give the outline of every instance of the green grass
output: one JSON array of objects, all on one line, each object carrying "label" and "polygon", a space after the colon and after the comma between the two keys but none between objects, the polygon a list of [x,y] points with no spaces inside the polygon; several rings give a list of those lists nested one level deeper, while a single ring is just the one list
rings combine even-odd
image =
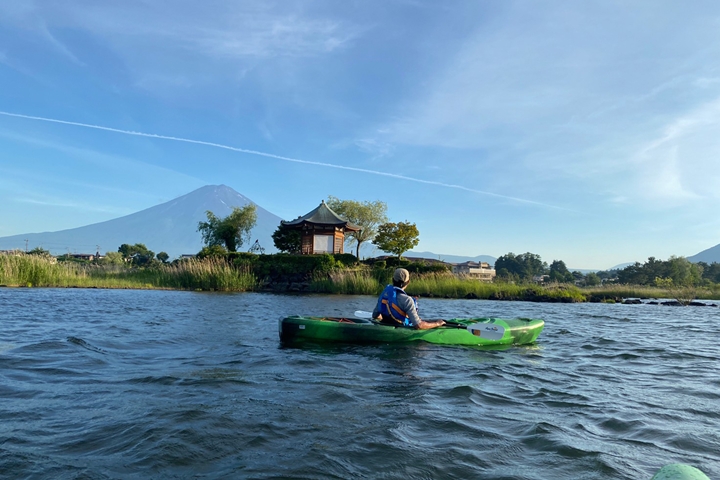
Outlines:
[{"label": "green grass", "polygon": [[[450,273],[415,274],[406,290],[410,295],[428,297],[542,301],[559,302],[580,302],[587,300],[578,287],[563,285],[552,285],[543,287],[533,284],[487,283],[469,278],[458,277]],[[311,287],[312,291],[326,293],[378,295],[389,281],[392,272],[373,270],[356,270],[335,272],[315,280]]]},{"label": "green grass", "polygon": [[256,289],[257,281],[249,267],[235,267],[222,260],[211,258],[200,260],[193,259],[169,265],[162,265],[152,268],[129,268],[124,266],[83,264],[56,262],[52,259],[33,255],[12,256],[8,255],[0,255],[0,285],[28,287],[64,287],[133,288],[137,289],[154,288],[231,291],[246,291]]},{"label": "green grass", "polygon": [[366,272],[353,270],[351,271],[342,271],[332,272],[328,274],[316,275],[310,286],[310,290],[314,292],[338,294],[373,295],[378,295],[384,286],[375,278]]}]

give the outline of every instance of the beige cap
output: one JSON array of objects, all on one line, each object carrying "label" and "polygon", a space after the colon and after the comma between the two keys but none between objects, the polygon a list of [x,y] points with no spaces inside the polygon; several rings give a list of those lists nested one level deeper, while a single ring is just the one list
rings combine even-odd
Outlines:
[{"label": "beige cap", "polygon": [[409,271],[403,268],[398,268],[394,271],[393,280],[395,282],[400,283],[404,285],[408,283],[410,279],[410,276]]}]

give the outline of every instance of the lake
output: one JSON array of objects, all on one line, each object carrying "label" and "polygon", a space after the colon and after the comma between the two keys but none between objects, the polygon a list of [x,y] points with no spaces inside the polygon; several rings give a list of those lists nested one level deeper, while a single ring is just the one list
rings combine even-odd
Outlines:
[{"label": "lake", "polygon": [[364,296],[291,295],[83,289],[4,289],[0,289],[0,477],[18,478],[318,478],[649,479],[664,463],[688,463],[720,479],[720,308],[593,304],[552,304],[466,300],[420,299],[420,313],[424,318],[486,316],[544,318],[547,324],[536,345],[495,350],[422,344],[396,346],[311,345],[289,348],[279,344],[277,320],[291,314],[350,316],[356,310],[371,310],[376,299]]}]

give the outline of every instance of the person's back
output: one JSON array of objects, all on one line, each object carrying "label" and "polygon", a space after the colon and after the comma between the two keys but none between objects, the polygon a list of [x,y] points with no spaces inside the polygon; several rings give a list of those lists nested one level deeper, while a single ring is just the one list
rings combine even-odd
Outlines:
[{"label": "person's back", "polygon": [[381,294],[373,313],[372,317],[381,323],[389,325],[410,327],[420,329],[427,329],[434,328],[444,325],[445,321],[429,322],[423,321],[419,316],[417,309],[417,304],[416,300],[407,294],[404,289],[409,285],[410,277],[409,272],[405,269],[399,268],[395,270],[393,277],[393,284],[386,287]]}]

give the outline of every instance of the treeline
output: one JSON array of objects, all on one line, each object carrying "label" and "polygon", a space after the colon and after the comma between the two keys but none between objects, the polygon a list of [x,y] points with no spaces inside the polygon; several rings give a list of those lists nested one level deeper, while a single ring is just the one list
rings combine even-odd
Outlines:
[{"label": "treeline", "polygon": [[[92,262],[93,264],[114,265],[121,265],[143,267],[156,266],[169,263],[169,256],[165,251],[156,253],[149,249],[143,243],[138,243],[133,245],[127,244],[122,244],[116,252],[110,251],[103,256],[96,256]],[[77,258],[69,254],[65,254],[54,257],[48,250],[38,247],[26,252],[26,254],[45,258],[49,259],[54,258],[59,262],[91,263],[86,260]]]},{"label": "treeline", "polygon": [[709,286],[720,282],[720,264],[715,262],[708,264],[704,262],[693,263],[683,257],[671,257],[666,262],[650,256],[644,264],[637,262],[617,272],[617,283],[663,287],[678,286]]},{"label": "treeline", "polygon": [[529,252],[517,255],[511,252],[498,258],[495,263],[496,281],[519,283],[544,283],[548,282],[559,283],[571,283],[584,286],[593,286],[600,285],[604,279],[611,278],[611,273],[605,272],[584,274],[578,271],[570,271],[562,260],[555,260],[549,265],[542,260],[540,256]]},{"label": "treeline", "polygon": [[516,255],[509,253],[498,258],[495,263],[496,281],[523,283],[536,282],[573,283],[580,286],[595,286],[607,283],[631,285],[664,287],[683,286],[711,286],[720,282],[720,263],[692,262],[683,257],[672,256],[665,261],[651,257],[644,263],[637,262],[622,269],[593,272],[586,274],[576,271],[570,271],[562,260],[554,260],[549,266],[538,254],[528,253]]}]

